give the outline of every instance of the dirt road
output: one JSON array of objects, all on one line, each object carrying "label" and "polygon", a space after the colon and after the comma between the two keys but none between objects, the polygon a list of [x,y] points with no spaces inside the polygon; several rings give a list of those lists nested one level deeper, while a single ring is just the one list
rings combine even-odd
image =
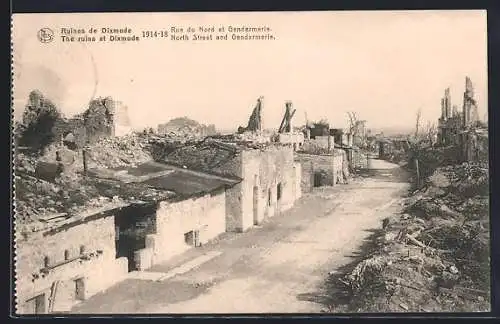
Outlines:
[{"label": "dirt road", "polygon": [[381,227],[381,219],[401,209],[400,202],[408,187],[404,172],[396,165],[380,160],[371,160],[371,175],[355,180],[351,184],[318,189],[300,199],[293,209],[271,219],[259,227],[242,234],[226,234],[217,242],[189,252],[168,264],[153,267],[149,272],[168,272],[172,267],[209,252],[218,255],[190,271],[163,281],[129,279],[75,307],[71,313],[275,313],[310,313],[319,312],[325,307],[320,302],[324,282],[330,273],[352,261],[358,249],[373,230]]}]

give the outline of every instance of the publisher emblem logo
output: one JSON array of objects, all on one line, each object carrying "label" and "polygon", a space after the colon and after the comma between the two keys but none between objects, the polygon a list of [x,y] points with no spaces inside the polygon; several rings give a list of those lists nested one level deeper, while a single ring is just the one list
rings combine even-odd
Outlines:
[{"label": "publisher emblem logo", "polygon": [[53,31],[49,28],[43,28],[38,31],[37,36],[40,42],[45,43],[49,43],[54,40],[54,35]]}]

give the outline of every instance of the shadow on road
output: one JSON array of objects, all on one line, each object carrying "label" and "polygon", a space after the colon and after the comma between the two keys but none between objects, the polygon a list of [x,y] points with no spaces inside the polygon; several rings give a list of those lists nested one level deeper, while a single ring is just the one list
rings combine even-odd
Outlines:
[{"label": "shadow on road", "polygon": [[377,239],[383,233],[383,229],[370,229],[365,231],[372,233],[368,237],[364,239],[359,249],[350,255],[344,255],[352,260],[349,263],[332,270],[328,276],[317,289],[317,291],[307,293],[297,294],[297,300],[304,301],[320,304],[323,308],[322,312],[339,313],[352,312],[349,306],[352,300],[352,293],[349,286],[343,283],[345,276],[353,271],[356,266],[363,260],[369,257],[378,249],[379,245]]}]

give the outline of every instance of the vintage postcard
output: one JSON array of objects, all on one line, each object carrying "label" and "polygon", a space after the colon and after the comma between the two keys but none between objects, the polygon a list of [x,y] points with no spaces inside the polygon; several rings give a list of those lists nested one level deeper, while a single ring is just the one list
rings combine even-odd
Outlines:
[{"label": "vintage postcard", "polygon": [[13,14],[12,21],[13,123],[15,146],[15,314],[217,314],[427,312],[490,312],[490,284],[487,37],[486,11],[470,11],[415,11],[124,13]]}]

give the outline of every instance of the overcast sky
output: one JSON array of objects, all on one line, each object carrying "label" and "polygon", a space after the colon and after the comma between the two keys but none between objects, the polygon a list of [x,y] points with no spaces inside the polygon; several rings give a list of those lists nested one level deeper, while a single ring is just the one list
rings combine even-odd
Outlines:
[{"label": "overcast sky", "polygon": [[[452,102],[461,108],[466,76],[470,76],[475,87],[480,117],[484,117],[487,110],[487,44],[485,11],[403,11],[365,12],[196,13],[36,14],[13,15],[14,95],[15,117],[21,116],[29,91],[38,89],[55,102],[68,117],[84,110],[92,96],[111,96],[127,105],[134,127],[153,126],[175,117],[187,116],[203,123],[213,123],[219,128],[235,128],[239,125],[245,125],[258,97],[264,96],[263,121],[265,127],[278,128],[283,114],[285,100],[291,100],[297,110],[294,123],[303,124],[306,111],[309,120],[327,118],[334,127],[344,127],[347,123],[347,111],[355,111],[361,119],[367,120],[367,127],[414,127],[416,111],[421,108],[423,120],[436,120],[440,113],[440,100],[446,87],[451,87]],[[168,30],[172,26],[201,26],[269,26],[276,37],[275,41],[239,41],[177,42],[166,39],[143,39],[138,42],[122,43],[61,43],[60,28],[117,28],[130,27],[138,36],[142,30]],[[55,41],[45,44],[38,42],[37,33],[41,27],[48,27],[55,31]]]}]

